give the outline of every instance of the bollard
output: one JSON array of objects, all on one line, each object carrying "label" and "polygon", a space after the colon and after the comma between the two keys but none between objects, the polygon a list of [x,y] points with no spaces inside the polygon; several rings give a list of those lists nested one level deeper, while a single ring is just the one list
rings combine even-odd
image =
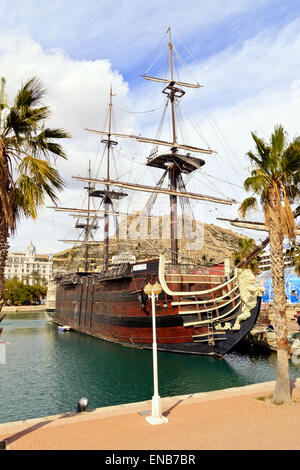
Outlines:
[{"label": "bollard", "polygon": [[81,412],[86,411],[86,409],[88,406],[89,402],[87,398],[84,397],[82,398],[78,401],[77,407],[77,411],[78,413]]}]

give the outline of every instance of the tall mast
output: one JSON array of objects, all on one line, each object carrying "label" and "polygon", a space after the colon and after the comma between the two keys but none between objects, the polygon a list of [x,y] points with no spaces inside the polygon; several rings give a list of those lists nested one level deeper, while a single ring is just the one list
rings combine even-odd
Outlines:
[{"label": "tall mast", "polygon": [[[109,212],[108,214],[109,208],[112,203],[107,193],[105,195],[103,200],[104,204],[104,209],[105,213],[104,218],[104,243],[103,262],[103,266],[104,270],[107,270],[109,261]],[[111,179],[110,178],[110,148],[112,143],[111,138],[111,128],[112,106],[112,87],[110,87],[110,91],[109,114],[109,124],[107,144],[107,180]],[[109,190],[109,185],[105,185],[108,192]]]},{"label": "tall mast", "polygon": [[[175,94],[174,92],[170,94],[171,107],[172,115],[172,123],[173,139],[173,143],[175,144],[177,140],[176,135],[176,126],[175,105]],[[170,63],[171,83],[172,83],[174,79],[173,74],[173,60],[172,56],[173,52],[172,51],[173,47],[171,39],[171,27],[169,27],[169,45]]]},{"label": "tall mast", "polygon": [[[90,225],[90,198],[91,184],[92,183],[88,182],[88,186],[86,188],[88,192],[88,210],[85,227],[84,226],[85,232],[85,241],[87,242],[89,241]],[[86,273],[88,271],[88,267],[89,261],[88,263],[89,253],[89,244],[87,243],[85,244],[84,261],[84,269]],[[91,162],[89,159],[89,165],[88,170],[89,178],[91,178]]]},{"label": "tall mast", "polygon": [[[109,123],[107,149],[107,177],[108,181],[110,177],[110,157],[111,137],[111,130],[112,110],[112,95],[113,97],[112,90],[112,85],[110,88],[110,93],[109,112]],[[109,189],[108,185],[107,188],[108,189]]]},{"label": "tall mast", "polygon": [[[177,221],[177,196],[171,195],[170,198],[170,228],[171,250],[171,261],[173,265],[178,264],[178,244]],[[171,82],[169,86],[170,92],[168,96],[170,100],[171,104],[172,122],[173,144],[176,144],[176,125],[175,102],[175,95],[176,89],[172,86],[174,78],[173,75],[173,50],[172,52],[173,47],[171,37],[171,27],[169,27],[169,46],[170,62]],[[169,176],[170,190],[175,191],[177,190],[178,169],[174,161],[169,168]],[[177,148],[173,147],[171,151],[174,156],[177,152]]]},{"label": "tall mast", "polygon": [[[128,195],[125,193],[111,190],[109,183],[105,183],[105,189],[101,190],[94,190],[89,194],[93,197],[99,197],[103,198],[104,210],[104,233],[103,256],[103,268],[105,271],[108,269],[109,261],[109,221],[110,209],[113,208],[113,199],[120,199]],[[112,92],[112,87],[110,87],[109,113],[108,132],[103,133],[107,135],[107,139],[102,139],[101,142],[106,144],[107,150],[106,180],[109,181],[110,179],[110,153],[111,147],[116,146],[118,142],[111,139],[112,133],[112,97],[114,96]]]},{"label": "tall mast", "polygon": [[[176,101],[185,95],[185,91],[180,87],[194,88],[198,88],[202,86],[198,83],[188,83],[176,80],[174,76],[174,47],[172,43],[171,28],[167,30],[169,37],[168,49],[169,47],[170,76],[166,78],[153,77],[146,74],[141,76],[146,79],[157,82],[164,83],[165,87],[161,92],[167,96],[167,100],[171,103],[172,137],[169,141],[144,137],[140,135],[126,134],[112,132],[110,125],[108,131],[99,131],[91,129],[86,130],[107,136],[107,139],[101,141],[107,143],[108,147],[108,159],[107,180],[102,182],[108,189],[109,185],[122,187],[125,189],[134,189],[143,191],[158,192],[168,194],[170,199],[170,228],[171,250],[171,261],[172,265],[178,264],[178,223],[177,219],[178,205],[178,196],[197,198],[193,194],[187,193],[181,174],[188,174],[198,169],[205,164],[204,160],[193,156],[192,154],[196,153],[213,154],[214,150],[201,148],[177,142],[176,114]],[[167,172],[169,180],[169,189],[157,188],[137,184],[131,185],[124,182],[110,180],[109,169],[109,150],[111,145],[115,145],[118,143],[111,140],[111,136],[118,138],[131,138],[143,143],[151,143],[154,145],[169,147],[168,153],[149,155],[146,165],[161,169]],[[110,200],[112,199],[111,191],[105,190],[94,192],[103,194],[107,192]],[[119,199],[127,194],[114,192],[114,198]],[[228,204],[232,204],[232,200],[213,201]],[[207,200],[211,200],[209,196],[201,196],[201,199]],[[101,183],[101,180],[92,180],[92,181]],[[111,99],[110,101],[110,112],[111,110]]]}]

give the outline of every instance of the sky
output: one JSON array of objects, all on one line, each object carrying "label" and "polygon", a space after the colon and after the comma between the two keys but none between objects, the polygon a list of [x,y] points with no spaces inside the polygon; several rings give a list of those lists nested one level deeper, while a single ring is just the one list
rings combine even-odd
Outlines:
[{"label": "sky", "polygon": [[[113,130],[120,132],[155,137],[165,102],[161,84],[143,80],[142,74],[161,76],[167,74],[168,30],[170,25],[176,53],[175,71],[181,80],[201,84],[199,89],[187,89],[178,107],[178,133],[181,140],[196,146],[214,149],[215,153],[205,157],[206,165],[186,182],[189,191],[235,199],[238,203],[229,206],[198,202],[191,204],[196,215],[201,215],[204,221],[231,229],[227,223],[216,220],[217,217],[236,218],[239,203],[247,195],[243,189],[243,182],[249,173],[249,161],[245,153],[254,149],[251,131],[267,140],[277,124],[282,124],[291,139],[300,134],[300,5],[298,0],[229,0],[225,1],[180,0],[168,1],[123,0],[54,0],[50,2],[33,0],[0,0],[0,74],[6,78],[6,92],[11,102],[21,83],[33,76],[40,77],[47,90],[44,102],[51,107],[52,113],[49,125],[66,129],[73,137],[63,144],[69,159],[55,161],[67,187],[59,196],[59,206],[80,208],[84,203],[83,184],[72,177],[86,175],[89,159],[95,175],[104,175],[103,145],[97,135],[87,132],[85,128],[104,130],[106,126],[110,85],[113,89]],[[44,208],[35,222],[21,219],[15,236],[10,241],[11,251],[23,251],[31,240],[39,253],[54,253],[68,247],[58,240],[74,238],[73,217]],[[121,139],[116,150],[112,170],[114,177],[135,182],[154,184],[162,174],[157,170],[149,170],[143,165],[151,150],[151,146]],[[131,212],[142,208],[148,196],[140,193],[128,197],[119,208]],[[265,238],[265,233],[234,229],[257,240]],[[170,119],[167,118],[161,137],[170,138]],[[261,210],[248,215],[253,220],[261,220]],[[168,209],[162,197],[158,197],[160,210]]]}]

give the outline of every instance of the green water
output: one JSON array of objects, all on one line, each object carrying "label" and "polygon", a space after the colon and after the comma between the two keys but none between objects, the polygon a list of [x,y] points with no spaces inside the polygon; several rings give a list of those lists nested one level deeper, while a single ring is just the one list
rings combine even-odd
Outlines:
[{"label": "green water", "polygon": [[[0,340],[10,343],[6,347],[6,364],[0,364],[0,423],[61,413],[76,410],[77,401],[85,395],[89,400],[89,408],[99,407],[146,400],[151,399],[153,392],[152,369],[152,351],[128,348],[113,344],[75,332],[60,333],[57,326],[48,321],[44,313],[25,313],[27,314],[8,315],[3,322],[4,330]],[[255,355],[232,353],[222,359],[170,353],[158,353],[159,373],[159,392],[162,397],[193,393],[233,387],[272,380],[276,379],[276,357],[274,353],[263,355]],[[291,363],[291,377],[300,377],[300,368]]]}]

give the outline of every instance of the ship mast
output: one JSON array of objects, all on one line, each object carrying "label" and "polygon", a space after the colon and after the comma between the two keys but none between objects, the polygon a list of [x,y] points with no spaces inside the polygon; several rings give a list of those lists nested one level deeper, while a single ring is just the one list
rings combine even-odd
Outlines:
[{"label": "ship mast", "polygon": [[[103,199],[105,215],[104,216],[104,243],[103,262],[103,266],[104,270],[107,270],[109,261],[109,213],[108,213],[110,206],[112,203],[107,193]],[[111,179],[110,178],[110,149],[112,144],[111,135],[111,128],[112,106],[112,87],[110,87],[110,91],[109,114],[109,124],[107,144],[107,180]],[[109,185],[106,185],[107,192],[109,191]]]},{"label": "ship mast", "polygon": [[[79,221],[75,224],[75,228],[83,228],[85,236],[84,237],[84,253],[83,257],[84,263],[84,271],[88,273],[89,267],[89,241],[91,230],[92,229],[96,230],[97,226],[92,224],[94,223],[90,223],[91,218],[90,201],[90,195],[91,191],[94,186],[89,179],[87,187],[86,185],[84,189],[86,189],[88,195],[87,204],[86,219],[85,224]],[[89,159],[88,174],[90,180],[91,176],[91,162]]]},{"label": "ship mast", "polygon": [[109,220],[110,214],[113,209],[113,199],[120,199],[128,195],[126,193],[120,192],[110,190],[110,187],[108,183],[110,179],[110,160],[111,148],[119,143],[111,139],[112,133],[112,97],[114,96],[112,92],[112,85],[110,88],[109,112],[108,127],[108,132],[106,132],[107,138],[100,141],[106,144],[107,152],[106,178],[107,182],[105,185],[106,189],[100,190],[94,190],[90,192],[90,196],[95,197],[99,197],[103,198],[104,212],[104,233],[103,256],[103,268],[105,272],[108,269],[109,261]]},{"label": "ship mast", "polygon": [[[178,264],[178,245],[177,222],[177,196],[170,195],[170,226],[171,248],[171,263],[174,265]],[[169,47],[170,61],[171,83],[169,86],[170,92],[168,96],[171,102],[172,122],[173,144],[176,144],[176,125],[175,102],[175,88],[171,85],[173,82],[173,62],[172,58],[173,50],[172,52],[173,47],[171,37],[171,29],[169,26]],[[170,189],[173,191],[177,191],[177,187],[178,169],[174,161],[169,168],[169,177]],[[172,153],[174,156],[177,152],[177,148],[172,147]]]},{"label": "ship mast", "polygon": [[[235,201],[229,198],[223,199],[187,192],[181,175],[191,173],[201,168],[205,163],[203,159],[193,156],[194,153],[200,153],[210,155],[215,152],[209,148],[201,148],[179,142],[177,138],[176,117],[176,102],[185,95],[185,91],[180,87],[194,88],[198,88],[202,86],[198,83],[187,83],[176,80],[174,76],[174,48],[171,35],[171,27],[167,31],[169,38],[168,46],[169,50],[170,76],[167,78],[153,77],[146,74],[142,75],[144,79],[165,84],[162,93],[168,96],[165,110],[170,101],[172,126],[172,133],[171,142],[154,138],[149,138],[139,135],[117,133],[111,130],[111,125],[109,124],[108,132],[91,129],[85,129],[91,132],[106,136],[106,140],[101,141],[106,142],[108,147],[108,167],[106,180],[93,178],[92,177],[91,182],[105,184],[107,189],[101,191],[102,194],[106,192],[110,186],[117,186],[125,189],[155,193],[168,194],[170,202],[170,226],[171,260],[172,265],[178,264],[178,197],[188,198],[202,200],[206,200],[211,202],[231,205]],[[158,154],[150,154],[147,160],[146,165],[164,170],[168,176],[169,181],[169,185],[168,189],[162,188],[161,185],[156,187],[134,183],[134,185],[123,181],[110,179],[109,170],[109,156],[110,146],[117,143],[111,140],[112,136],[118,138],[129,138],[134,139],[139,142],[168,147],[169,149],[166,153]],[[104,249],[106,250],[104,255],[105,265],[107,265],[108,229],[106,227]],[[109,203],[112,191],[110,191],[108,196],[105,200],[107,205]],[[115,198],[120,198],[119,193],[115,192]],[[79,180],[86,180],[85,178],[79,177],[75,178]],[[110,118],[112,104],[110,99]],[[104,226],[108,227],[107,222]]]},{"label": "ship mast", "polygon": [[[86,219],[85,232],[85,241],[88,242],[89,240],[90,224],[90,198],[91,184],[89,181],[86,190],[87,188],[88,193],[88,214]],[[89,247],[89,245],[87,242],[85,247],[84,264],[84,269],[86,273],[88,270]],[[89,179],[91,176],[91,162],[89,159],[89,165],[88,169]]]},{"label": "ship mast", "polygon": [[[83,188],[87,190],[88,197],[87,202],[87,209],[83,211],[85,212],[84,216],[80,215],[75,225],[75,228],[84,229],[84,252],[83,256],[84,264],[84,271],[88,273],[89,267],[89,251],[90,239],[89,241],[91,230],[97,229],[97,224],[91,223],[92,212],[90,208],[90,194],[94,185],[90,182],[91,176],[91,162],[89,159],[88,173],[89,177],[88,181],[88,185]],[[66,242],[77,243],[79,240],[60,240]],[[79,218],[83,218],[81,217],[85,218],[85,223],[80,222]],[[64,211],[67,209],[63,209]]]}]

